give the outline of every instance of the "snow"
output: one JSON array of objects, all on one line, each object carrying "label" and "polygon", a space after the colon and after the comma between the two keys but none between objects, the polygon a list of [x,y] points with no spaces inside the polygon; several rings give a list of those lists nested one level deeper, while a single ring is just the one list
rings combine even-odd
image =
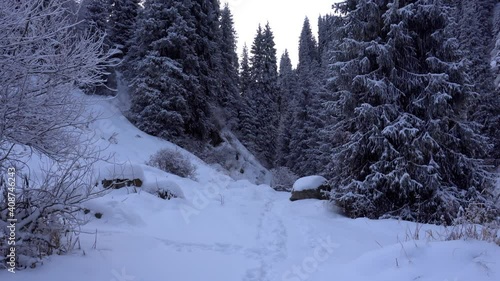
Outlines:
[{"label": "snow", "polygon": [[[62,281],[150,281],[167,280],[194,281],[206,280],[229,281],[297,281],[301,280],[378,281],[398,280],[441,281],[500,281],[500,247],[489,243],[474,241],[441,241],[439,237],[447,232],[443,227],[392,220],[348,219],[339,214],[326,201],[308,200],[289,202],[289,193],[275,191],[266,184],[255,185],[254,179],[235,179],[216,170],[185,150],[178,148],[197,168],[197,181],[170,174],[144,164],[155,151],[167,147],[175,148],[173,144],[140,132],[121,115],[112,102],[89,97],[94,111],[106,114],[107,118],[94,123],[89,133],[95,133],[98,144],[111,154],[113,160],[127,175],[141,173],[144,179],[143,188],[126,188],[110,191],[102,197],[86,202],[85,206],[90,212],[84,215],[87,222],[81,229],[79,245],[71,254],[47,256],[42,265],[32,269],[25,269],[13,274],[0,269],[0,280],[23,281],[41,280]],[[325,182],[325,178],[314,176],[298,179],[293,189],[315,188]],[[151,193],[158,185],[183,194],[180,199],[163,200]],[[118,167],[108,162],[100,163],[98,170],[103,171]],[[109,142],[109,138],[115,131],[117,142]],[[97,219],[95,213],[101,213],[103,218]]]},{"label": "snow", "polygon": [[294,183],[293,187],[293,191],[301,191],[313,189],[316,189],[322,185],[326,183],[327,180],[323,177],[322,176],[312,175],[314,176],[309,176],[300,178]]},{"label": "snow", "polygon": [[123,163],[116,163],[108,165],[102,167],[98,176],[99,180],[108,179],[106,180],[121,179],[139,179],[144,181],[144,173],[142,168],[140,165],[129,162]]}]

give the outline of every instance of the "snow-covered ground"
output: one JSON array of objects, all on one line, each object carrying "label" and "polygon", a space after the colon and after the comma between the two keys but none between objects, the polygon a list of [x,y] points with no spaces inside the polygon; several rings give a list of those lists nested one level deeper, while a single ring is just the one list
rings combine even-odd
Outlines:
[{"label": "snow-covered ground", "polygon": [[[177,147],[197,168],[196,180],[182,178],[145,165],[151,154],[162,148],[176,148],[173,144],[148,135],[138,130],[116,109],[114,101],[99,101],[95,98],[89,98],[93,109],[103,114],[103,118],[90,128],[106,151],[114,154],[113,161],[131,167],[126,170],[144,177],[146,187],[153,184],[181,189],[184,199],[163,200],[138,188],[136,193],[132,188],[120,189],[86,203],[88,223],[82,227],[79,249],[68,255],[47,257],[41,267],[11,273],[0,270],[0,280],[25,281],[213,281],[297,281],[301,280],[376,281],[472,281],[500,281],[500,247],[483,242],[473,241],[440,241],[439,236],[444,230],[436,226],[390,220],[346,219],[322,201],[308,200],[289,202],[290,193],[273,191],[268,185],[258,185],[243,179],[236,180],[204,163],[198,158]],[[98,170],[105,169],[109,163],[102,163]],[[95,213],[102,213],[102,219],[95,218]]]},{"label": "snow-covered ground", "polygon": [[324,177],[320,176],[306,176],[308,177],[303,177],[298,179],[294,184],[293,187],[293,191],[301,191],[313,189],[316,189],[322,185],[326,183],[327,180]]}]

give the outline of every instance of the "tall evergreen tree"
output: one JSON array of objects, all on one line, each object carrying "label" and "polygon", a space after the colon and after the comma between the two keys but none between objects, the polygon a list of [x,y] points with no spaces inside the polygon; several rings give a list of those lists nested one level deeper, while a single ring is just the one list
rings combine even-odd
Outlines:
[{"label": "tall evergreen tree", "polygon": [[93,33],[98,32],[96,33],[105,34],[108,29],[108,25],[107,23],[109,18],[110,8],[110,2],[106,0],[89,0],[86,2],[86,6],[87,12],[85,17],[88,26]]},{"label": "tall evergreen tree", "polygon": [[147,133],[175,141],[184,135],[185,122],[190,118],[187,100],[189,89],[195,88],[195,80],[184,73],[184,65],[186,61],[193,59],[195,51],[189,40],[194,35],[194,30],[180,13],[187,8],[181,2],[175,1],[150,0],[144,3],[144,8],[139,15],[133,40],[134,43],[126,60],[129,78],[132,82],[131,87],[132,100],[131,117],[137,127]]},{"label": "tall evergreen tree", "polygon": [[133,35],[134,26],[140,7],[140,0],[109,0],[112,1],[110,16],[109,19],[109,40],[112,45],[120,51],[119,57],[122,57],[126,55],[130,46],[130,41]]},{"label": "tall evergreen tree", "polygon": [[277,84],[278,73],[277,66],[276,52],[273,33],[268,23],[263,30],[259,25],[251,51],[251,72],[252,82],[249,96],[247,97],[252,99],[251,103],[257,123],[255,134],[255,152],[260,160],[269,168],[274,163],[278,120],[277,116],[278,108],[278,98],[279,94]]},{"label": "tall evergreen tree", "polygon": [[[214,112],[220,106],[218,102],[221,95],[220,76],[222,72],[220,44],[221,34],[219,17],[220,11],[217,1],[196,1],[150,0],[145,3],[144,11],[138,22],[132,47],[126,61],[129,68],[135,68],[126,75],[133,79],[135,87],[142,84],[147,85],[155,97],[150,99],[141,88],[135,88],[132,111],[136,114],[135,119],[139,127],[144,126],[149,127],[148,132],[158,135],[177,135],[204,142],[209,141],[215,144],[221,141]],[[170,125],[152,114],[159,106],[167,112],[179,112],[175,117],[175,126]]]},{"label": "tall evergreen tree", "polygon": [[390,1],[350,0],[337,4],[338,10],[346,16],[347,24],[341,28],[346,37],[339,46],[332,65],[331,81],[335,84],[337,101],[335,106],[339,121],[332,127],[336,141],[331,170],[333,191],[332,198],[351,217],[364,216],[374,218],[386,216],[435,223],[450,223],[460,208],[472,203],[482,203],[493,209],[490,193],[492,184],[479,160],[484,154],[484,138],[477,134],[476,128],[466,120],[467,102],[471,94],[460,58],[457,54],[457,42],[448,34],[446,8],[441,1],[429,0],[403,1]]},{"label": "tall evergreen tree", "polygon": [[199,140],[206,141],[210,141],[214,144],[220,142],[217,125],[213,117],[213,109],[219,106],[216,102],[220,100],[221,92],[221,82],[219,81],[221,70],[221,54],[219,46],[219,41],[221,37],[220,24],[220,8],[217,0],[186,0],[182,1],[187,9],[181,13],[186,20],[189,26],[194,28],[193,36],[189,40],[194,49],[194,53],[192,57],[184,61],[183,68],[185,73],[196,79],[195,87],[188,89],[187,103],[190,109],[190,117],[186,122],[186,133],[191,136]]},{"label": "tall evergreen tree", "polygon": [[249,89],[250,85],[252,81],[249,60],[248,48],[246,44],[244,44],[242,53],[242,57],[240,65],[240,90],[241,96],[245,97],[245,96]]},{"label": "tall evergreen tree", "polygon": [[230,11],[228,4],[227,3],[221,13],[221,18],[220,22],[221,26],[221,34],[222,36],[220,41],[221,59],[221,74],[220,79],[222,86],[219,104],[224,109],[225,113],[226,126],[235,128],[238,122],[239,116],[241,113],[241,97],[239,91],[239,82],[238,69],[239,65],[238,60],[238,56],[236,52],[236,32],[234,28],[233,16]]},{"label": "tall evergreen tree", "polygon": [[319,149],[320,143],[318,130],[323,127],[323,123],[321,119],[322,112],[320,95],[322,91],[321,82],[322,82],[320,70],[319,56],[317,43],[312,33],[309,21],[306,17],[304,21],[299,43],[299,62],[297,68],[298,85],[297,89],[296,96],[292,103],[293,121],[289,128],[293,133],[290,144],[293,149],[290,153],[289,158],[289,166],[293,171],[299,175],[318,174],[321,170],[319,158],[321,154]]},{"label": "tall evergreen tree", "polygon": [[239,125],[237,131],[240,141],[251,151],[256,151],[255,144],[255,133],[257,129],[256,109],[252,93],[252,76],[247,45],[245,44],[243,48],[242,57],[240,65],[241,66],[240,73],[240,93],[242,100],[242,109],[239,118]]},{"label": "tall evergreen tree", "polygon": [[490,142],[494,144],[489,157],[495,159],[500,159],[499,144],[500,133],[497,128],[500,121],[499,113],[498,94],[494,88],[494,78],[490,64],[491,58],[490,54],[494,44],[493,31],[493,23],[492,19],[495,5],[497,1],[493,0],[480,0],[470,1],[462,0],[457,2],[457,12],[458,22],[456,30],[457,36],[460,42],[461,49],[468,62],[468,73],[470,78],[470,82],[478,96],[469,107],[470,111],[471,119],[481,124],[483,133],[490,137]]},{"label": "tall evergreen tree", "polygon": [[292,63],[287,50],[285,50],[281,57],[280,62],[278,81],[278,86],[280,90],[280,95],[278,104],[279,120],[275,166],[289,166],[290,160],[290,155],[293,149],[290,145],[290,141],[294,132],[291,131],[291,125],[293,121],[293,114],[294,112],[291,107],[294,102],[295,94],[297,86],[297,79],[295,70],[293,68]]}]

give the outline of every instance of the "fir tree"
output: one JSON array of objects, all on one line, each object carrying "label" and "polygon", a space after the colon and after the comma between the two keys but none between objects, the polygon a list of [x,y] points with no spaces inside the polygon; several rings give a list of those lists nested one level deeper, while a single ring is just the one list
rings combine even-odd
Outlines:
[{"label": "fir tree", "polygon": [[240,93],[242,100],[242,109],[239,118],[239,123],[237,131],[240,141],[251,151],[255,151],[255,133],[257,129],[256,108],[251,90],[252,85],[251,68],[250,70],[248,49],[245,43],[243,48],[242,59],[240,65],[241,66],[240,73]]},{"label": "fir tree", "polygon": [[278,104],[279,108],[279,122],[277,139],[276,158],[275,166],[289,166],[290,156],[293,148],[290,145],[290,141],[294,132],[291,131],[291,125],[293,121],[293,115],[292,104],[294,104],[295,93],[297,86],[297,80],[296,73],[294,70],[287,50],[285,50],[281,57],[280,62],[278,81],[278,86],[280,90],[280,96]]},{"label": "fir tree", "polygon": [[304,21],[299,43],[299,62],[297,67],[298,87],[292,105],[293,117],[293,121],[289,128],[293,133],[290,143],[290,146],[294,149],[290,152],[288,164],[292,171],[299,175],[318,174],[321,169],[319,158],[321,154],[319,149],[320,143],[320,136],[318,132],[323,126],[321,118],[322,112],[320,95],[322,91],[321,88],[321,78],[318,49],[317,43],[312,33],[309,21],[306,17]]},{"label": "fir tree", "polygon": [[127,54],[132,37],[134,25],[140,8],[140,0],[111,0],[112,2],[111,11],[109,19],[109,40],[120,52],[119,57],[123,57]]},{"label": "fir tree", "polygon": [[[136,123],[151,128],[148,132],[166,137],[180,135],[185,139],[218,144],[221,140],[215,116],[222,93],[220,79],[222,73],[220,44],[221,34],[219,17],[220,13],[217,1],[172,1],[148,0],[137,24],[132,47],[126,61],[131,71],[127,71],[127,76],[133,79],[135,87],[133,103]],[[177,112],[182,118],[175,117],[175,127],[164,120],[155,119],[154,114],[148,114],[146,119],[144,110],[159,106],[170,112]],[[156,98],[149,98],[138,86],[145,80]]]},{"label": "fir tree", "polygon": [[249,93],[246,100],[250,103],[251,110],[255,113],[255,119],[257,123],[255,134],[255,152],[260,160],[268,167],[272,166],[275,156],[275,140],[277,133],[278,120],[277,116],[278,106],[278,95],[277,78],[278,74],[277,69],[276,48],[275,50],[274,36],[268,23],[264,30],[259,26],[251,51],[252,55],[251,60],[251,72],[252,82]]},{"label": "fir tree", "polygon": [[471,119],[481,124],[483,133],[488,136],[493,144],[489,158],[496,159],[500,159],[500,133],[497,128],[500,121],[499,112],[498,92],[494,88],[494,79],[492,70],[490,66],[490,53],[495,41],[492,37],[493,31],[493,23],[492,19],[495,5],[497,1],[491,0],[485,0],[467,1],[463,0],[459,2],[457,11],[458,19],[458,24],[457,33],[461,49],[468,62],[468,72],[470,79],[470,83],[474,85],[473,89],[477,93],[477,97],[469,107]]},{"label": "fir tree", "polygon": [[127,73],[132,82],[131,87],[132,100],[131,117],[137,127],[147,133],[171,140],[176,140],[184,135],[185,122],[189,119],[189,111],[187,103],[188,89],[194,87],[192,79],[184,73],[184,64],[186,60],[190,59],[195,50],[188,40],[194,32],[179,12],[186,9],[182,3],[174,1],[151,0],[146,2],[138,18],[132,47],[126,61],[127,66],[131,70]]},{"label": "fir tree", "polygon": [[333,191],[332,198],[351,217],[365,216],[373,218],[392,217],[435,223],[450,223],[458,213],[459,209],[473,203],[481,203],[494,209],[489,192],[492,185],[479,159],[484,155],[485,142],[473,125],[466,120],[467,104],[472,92],[467,82],[462,62],[457,52],[457,41],[448,34],[447,24],[449,17],[441,1],[379,1],[360,0],[342,2],[337,6],[347,19],[347,23],[342,29],[346,37],[339,46],[332,65],[333,70],[331,80],[335,84],[337,101],[335,107],[339,118],[333,129],[336,141],[331,170]]},{"label": "fir tree", "polygon": [[250,69],[249,58],[248,49],[246,44],[244,44],[243,48],[242,57],[240,65],[240,92],[241,96],[245,96],[249,88],[252,81]]},{"label": "fir tree", "polygon": [[[88,0],[86,8],[87,12],[85,18],[87,26],[91,33],[97,33],[102,35],[107,33],[108,29],[108,21],[110,13],[110,5],[109,1],[105,0]],[[107,51],[110,47],[110,42],[108,38],[106,38],[105,43],[107,43],[103,46]]]},{"label": "fir tree", "polygon": [[234,26],[233,17],[227,3],[221,13],[221,35],[222,35],[220,43],[221,57],[221,74],[220,78],[222,85],[221,93],[219,103],[225,112],[225,118],[226,126],[230,127],[235,127],[238,122],[239,116],[241,113],[241,99],[239,94],[238,57],[236,51],[236,33]]}]

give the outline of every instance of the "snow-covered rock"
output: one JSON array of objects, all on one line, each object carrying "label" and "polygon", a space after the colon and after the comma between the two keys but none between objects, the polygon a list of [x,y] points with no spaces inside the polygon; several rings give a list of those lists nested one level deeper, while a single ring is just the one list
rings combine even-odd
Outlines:
[{"label": "snow-covered rock", "polygon": [[168,194],[172,196],[170,197],[177,198],[185,198],[185,196],[181,188],[176,182],[169,180],[162,180],[154,183],[150,181],[148,181],[144,184],[143,189],[145,191],[149,193],[154,194],[161,196],[164,196]]},{"label": "snow-covered rock", "polygon": [[124,163],[117,163],[104,166],[100,169],[99,178],[100,180],[107,179],[139,179],[144,180],[144,173],[141,165],[128,162]]},{"label": "snow-covered rock", "polygon": [[141,166],[137,164],[127,163],[122,163],[120,164],[116,163],[114,164],[106,165],[100,169],[98,179],[98,183],[100,183],[106,188],[121,188],[127,186],[132,186],[141,187],[144,180],[144,174],[143,170]]},{"label": "snow-covered rock", "polygon": [[308,176],[300,178],[296,180],[293,186],[293,191],[301,191],[315,189],[326,183],[327,180],[324,177],[320,176],[314,175],[312,176]]},{"label": "snow-covered rock", "polygon": [[330,192],[330,187],[326,184],[327,180],[323,177],[314,175],[316,176],[309,176],[298,179],[294,184],[292,190],[292,194],[290,200],[292,201],[306,199],[319,199],[321,200],[328,199],[326,192]]}]

